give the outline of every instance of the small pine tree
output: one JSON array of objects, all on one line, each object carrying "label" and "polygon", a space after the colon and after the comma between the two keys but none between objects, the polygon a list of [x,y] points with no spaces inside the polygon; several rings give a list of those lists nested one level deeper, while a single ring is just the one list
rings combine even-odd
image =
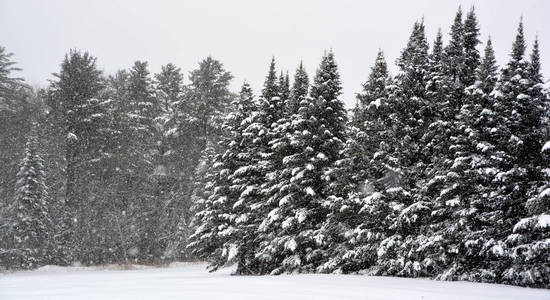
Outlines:
[{"label": "small pine tree", "polygon": [[50,262],[52,258],[50,252],[53,226],[50,217],[50,210],[47,189],[45,182],[45,172],[42,158],[39,153],[37,137],[31,134],[28,139],[25,150],[25,155],[20,165],[20,169],[17,175],[16,197],[11,209],[12,211],[12,220],[9,232],[10,241],[7,244],[11,246],[9,250],[10,258],[9,266],[15,268],[31,269]]}]

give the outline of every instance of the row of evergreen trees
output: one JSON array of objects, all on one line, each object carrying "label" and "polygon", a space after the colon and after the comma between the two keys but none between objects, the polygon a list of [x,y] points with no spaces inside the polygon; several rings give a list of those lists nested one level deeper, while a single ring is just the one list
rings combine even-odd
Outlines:
[{"label": "row of evergreen trees", "polygon": [[473,8],[464,19],[459,9],[446,46],[439,31],[430,51],[423,22],[416,22],[408,42],[397,62],[400,72],[391,78],[382,51],[378,54],[349,121],[341,99],[341,81],[332,51],[326,52],[311,85],[302,64],[297,68],[292,87],[288,75],[277,76],[273,59],[261,95],[256,99],[246,83],[237,97],[227,90],[232,76],[213,58],[203,60],[185,83],[180,69],[170,63],[152,78],[145,62],[137,61],[132,68],[107,77],[97,68],[96,59],[87,53],[70,51],[48,88],[36,93],[12,73],[18,70],[4,49],[0,47],[0,115],[2,121],[0,157],[3,167],[0,177],[0,265],[9,268],[32,268],[44,264],[141,262],[146,263],[193,257],[211,261],[212,270],[236,262],[238,274],[278,274],[286,272],[358,272],[372,274],[506,283],[550,288],[550,210],[548,106],[549,97],[543,86],[538,41],[527,58],[523,27],[520,23],[509,61],[500,71],[489,39],[482,54],[479,50],[479,28]]},{"label": "row of evergreen trees", "polygon": [[550,205],[548,124],[549,98],[543,88],[538,41],[533,44],[531,55],[527,59],[522,21],[519,25],[509,62],[499,72],[490,38],[481,54],[477,19],[473,8],[464,18],[459,8],[446,46],[439,31],[430,52],[423,22],[415,23],[409,41],[397,61],[400,72],[391,78],[381,50],[360,95],[349,124],[341,99],[341,81],[332,51],[325,54],[311,86],[302,65],[297,69],[292,88],[287,77],[277,78],[273,61],[260,97],[255,101],[246,83],[223,124],[221,142],[206,146],[194,194],[195,230],[188,246],[198,258],[210,260],[213,271],[227,264],[237,263],[237,274],[279,274],[285,272],[354,272],[412,277],[427,276],[447,280],[469,280],[550,288]]},{"label": "row of evergreen trees", "polygon": [[172,64],[165,65],[157,75],[151,76],[146,62],[137,61],[130,70],[122,70],[108,77],[97,68],[96,59],[87,53],[72,51],[65,56],[60,69],[47,88],[36,94],[20,79],[12,76],[17,69],[4,48],[0,48],[0,110],[2,114],[2,148],[0,154],[2,160],[0,218],[0,266],[10,268],[32,268],[46,264],[92,264],[133,262],[150,263],[189,258],[184,246],[189,235],[190,199],[194,184],[194,170],[206,145],[218,140],[220,119],[234,96],[228,89],[232,75],[219,62],[208,56],[189,76],[189,83],[185,84],[181,70]]}]

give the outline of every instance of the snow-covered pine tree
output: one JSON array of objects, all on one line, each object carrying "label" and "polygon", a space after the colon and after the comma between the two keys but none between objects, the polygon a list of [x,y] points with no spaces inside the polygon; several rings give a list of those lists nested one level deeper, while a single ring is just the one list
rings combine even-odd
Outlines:
[{"label": "snow-covered pine tree", "polygon": [[[550,200],[549,175],[550,143],[546,142],[541,150],[541,159],[530,162],[535,165],[526,168],[532,175],[528,177],[531,189],[528,200],[524,204],[526,213],[521,220],[514,225],[512,232],[506,240],[509,249],[508,256],[512,259],[512,264],[503,274],[503,282],[518,285],[549,288],[550,284],[550,254]],[[527,68],[527,82],[519,82],[528,86],[527,93],[530,99],[523,99],[517,95],[517,101],[529,101],[529,110],[525,112],[528,118],[534,118],[531,122],[531,139],[544,139],[548,124],[544,114],[549,100],[543,91],[543,80],[540,71],[540,57],[538,40],[535,41]],[[533,146],[537,142],[533,141],[526,143],[526,147]],[[533,175],[532,167],[542,174]],[[527,151],[533,151],[530,147]]]},{"label": "snow-covered pine tree", "polygon": [[230,134],[228,138],[226,156],[233,161],[232,172],[229,176],[231,193],[235,198],[230,207],[228,216],[229,226],[227,230],[222,232],[225,242],[222,253],[225,263],[237,263],[236,274],[256,274],[261,273],[255,251],[258,246],[258,226],[264,216],[257,210],[265,197],[260,194],[261,186],[265,181],[263,167],[254,163],[258,160],[255,152],[257,144],[262,139],[257,139],[250,127],[258,115],[257,106],[254,100],[253,92],[249,84],[245,83],[242,87],[238,99],[234,101],[234,111],[228,118],[227,123]]},{"label": "snow-covered pine tree", "polygon": [[37,137],[31,132],[25,148],[25,153],[20,165],[20,169],[17,175],[17,179],[15,199],[11,206],[11,218],[7,244],[10,249],[2,249],[9,252],[9,259],[7,267],[28,269],[35,268],[43,264],[49,263],[52,258],[51,247],[51,242],[53,238],[53,226],[50,214],[50,207],[47,189],[45,182],[45,172],[43,162],[39,152],[39,146]]},{"label": "snow-covered pine tree", "polygon": [[177,105],[182,99],[184,91],[183,76],[181,69],[170,63],[161,67],[161,72],[155,75],[155,97],[158,102],[160,112],[155,120],[157,141],[154,160],[156,185],[155,196],[159,198],[158,202],[162,204],[163,209],[160,215],[159,226],[159,248],[163,250],[163,259],[184,258],[178,253],[179,241],[173,238],[178,229],[178,223],[183,219],[188,221],[190,216],[190,206],[188,202],[178,201],[185,196],[187,191],[189,178],[181,175],[187,173],[180,170],[187,170],[188,161],[183,157],[179,157],[176,143],[179,139],[170,134],[170,130],[174,124],[176,113],[179,113]]},{"label": "snow-covered pine tree", "polygon": [[279,88],[279,96],[283,101],[287,101],[290,97],[290,93],[291,93],[290,89],[290,85],[288,71],[285,76],[281,70],[281,72],[279,78],[278,86]]},{"label": "snow-covered pine tree", "polygon": [[271,232],[258,232],[258,227],[267,215],[274,204],[268,200],[273,188],[273,181],[280,169],[280,159],[270,144],[277,135],[276,127],[283,122],[286,111],[284,102],[280,97],[275,68],[275,62],[273,58],[258,102],[243,123],[242,134],[246,141],[242,142],[247,145],[239,155],[247,162],[239,167],[233,175],[233,180],[238,181],[243,188],[235,208],[236,212],[239,212],[239,234],[243,235],[245,230],[250,230],[249,234],[245,235],[242,242],[233,248],[239,256],[234,258],[239,262],[238,272],[249,274],[265,274],[274,268],[272,257],[259,254],[257,249],[262,241],[269,241]]},{"label": "snow-covered pine tree", "polygon": [[136,61],[129,72],[128,87],[129,110],[126,114],[130,138],[126,155],[132,158],[129,173],[132,179],[133,188],[128,196],[132,200],[129,207],[135,215],[136,229],[139,233],[139,239],[134,246],[137,251],[136,260],[149,261],[160,256],[162,252],[158,245],[160,210],[161,205],[155,192],[157,183],[152,175],[160,170],[155,170],[154,161],[156,154],[158,138],[155,121],[161,110],[154,95],[153,84],[148,68],[148,63],[143,61]]},{"label": "snow-covered pine tree", "polygon": [[[265,121],[273,123],[279,119],[283,115],[285,105],[280,97],[281,93],[277,78],[276,71],[275,58],[273,57],[271,61],[268,73],[262,90],[260,102],[268,102],[267,104],[263,104],[266,111],[265,112],[269,119]],[[271,124],[265,123],[270,126]]]},{"label": "snow-covered pine tree", "polygon": [[[29,116],[32,112],[32,108],[29,102],[28,92],[29,90],[23,79],[17,76],[15,73],[21,70],[12,59],[13,53],[7,52],[6,48],[0,46],[0,119],[3,125],[0,131],[0,164],[3,168],[0,172],[0,240],[2,240],[9,226],[9,213],[8,208],[10,203],[14,197],[15,189],[15,175],[19,168],[18,164],[21,158],[26,142],[26,137],[20,133],[25,132],[30,128]],[[3,255],[0,253],[0,265],[7,265],[3,263]],[[0,248],[4,248],[8,245],[2,245]],[[0,250],[1,253],[6,253]]]},{"label": "snow-covered pine tree", "polygon": [[463,40],[464,58],[464,63],[463,82],[465,87],[468,87],[475,83],[476,77],[475,73],[478,68],[481,59],[480,54],[476,47],[480,44],[479,35],[479,30],[478,23],[474,7],[472,6],[469,12],[468,12],[464,21],[464,36]]},{"label": "snow-covered pine tree", "polygon": [[[190,84],[183,87],[184,92],[181,99],[175,102],[172,117],[165,124],[165,136],[170,145],[170,154],[177,160],[176,171],[179,175],[178,181],[177,194],[173,196],[177,207],[173,215],[177,218],[178,224],[188,226],[192,217],[190,210],[192,195],[197,188],[194,184],[195,176],[193,172],[196,168],[207,144],[217,148],[222,132],[221,126],[224,114],[229,111],[229,106],[234,96],[229,90],[229,86],[233,77],[231,73],[225,69],[221,62],[211,57],[208,57],[199,62],[198,68],[191,71],[189,75]],[[182,255],[188,253],[185,249],[172,250]],[[184,246],[183,242],[178,245]]]},{"label": "snow-covered pine tree", "polygon": [[459,262],[446,274],[448,279],[456,279],[476,281],[493,282],[498,279],[493,262],[494,256],[490,249],[494,242],[490,237],[494,235],[492,219],[499,213],[490,196],[495,187],[493,181],[501,154],[496,149],[492,129],[495,125],[494,98],[490,96],[496,84],[498,69],[490,37],[486,45],[483,58],[475,74],[476,79],[474,84],[466,88],[464,103],[457,117],[459,132],[456,138],[456,148],[452,169],[458,176],[449,177],[446,186],[450,188],[447,199],[460,199],[459,203],[453,207],[454,213],[459,220],[466,225],[456,238],[461,241],[458,256]]},{"label": "snow-covered pine tree", "polygon": [[418,196],[419,182],[424,179],[426,165],[429,161],[421,152],[425,147],[422,138],[429,124],[423,121],[430,112],[426,107],[430,105],[425,89],[430,68],[427,42],[425,36],[423,23],[416,22],[406,47],[398,60],[400,71],[390,89],[387,102],[387,109],[389,113],[387,120],[387,127],[391,129],[389,142],[385,157],[387,172],[383,179],[387,183],[385,193],[392,208],[392,212],[387,221],[391,225],[386,231],[387,237],[379,243],[377,255],[378,274],[390,274],[404,276],[421,276],[426,274],[427,266],[421,265],[423,258],[414,250],[425,237],[420,232],[420,228],[428,221],[426,217],[430,209],[430,203],[423,198]]},{"label": "snow-covered pine tree", "polygon": [[413,28],[412,32],[405,48],[401,53],[399,58],[397,60],[397,65],[401,71],[396,76],[399,81],[401,88],[407,96],[421,98],[425,95],[426,77],[428,70],[429,59],[428,54],[428,49],[429,47],[425,35],[425,27],[423,21],[419,22],[415,22]]},{"label": "snow-covered pine tree", "polygon": [[495,183],[499,184],[491,197],[493,202],[498,204],[497,210],[503,213],[495,220],[496,224],[494,239],[501,241],[505,239],[519,219],[525,216],[525,204],[529,198],[536,197],[538,188],[543,180],[541,169],[542,155],[540,150],[543,143],[542,132],[543,106],[541,102],[542,89],[542,85],[534,79],[529,70],[531,69],[529,62],[525,58],[525,43],[523,31],[523,22],[520,22],[509,62],[503,70],[494,93],[496,106],[495,111],[498,117],[493,134],[497,138],[496,145],[497,149],[502,152],[504,157],[498,166],[498,172],[495,176]]},{"label": "snow-covered pine tree", "polygon": [[278,178],[275,192],[269,201],[275,205],[260,226],[260,231],[268,233],[269,239],[262,242],[259,254],[270,258],[274,269],[270,270],[273,275],[283,272],[312,272],[322,258],[322,252],[318,248],[322,243],[323,236],[320,230],[326,215],[325,201],[329,191],[327,186],[334,179],[327,175],[338,159],[345,140],[345,130],[346,114],[342,102],[338,98],[341,93],[340,78],[332,50],[324,55],[310,92],[310,96],[301,101],[298,111],[288,125],[290,134],[287,139],[272,143],[272,149],[287,148],[286,156],[282,157],[282,171],[274,175]]},{"label": "snow-covered pine tree", "polygon": [[[208,144],[202,155],[195,172],[197,180],[195,186],[192,196],[192,213],[193,217],[190,224],[191,234],[186,247],[196,258],[210,262],[213,265],[222,263],[221,259],[222,244],[218,238],[218,227],[221,222],[219,212],[212,201],[211,197],[214,193],[216,172],[214,164],[215,158],[217,151],[214,145]],[[186,227],[185,220],[182,218],[179,223],[178,238],[183,241],[186,237]]]},{"label": "snow-covered pine tree", "polygon": [[384,238],[385,231],[390,225],[385,222],[390,212],[390,204],[385,194],[388,183],[385,177],[388,173],[387,164],[387,147],[390,137],[384,120],[388,116],[387,103],[388,91],[387,87],[391,82],[382,51],[379,51],[367,81],[363,86],[363,92],[359,94],[348,139],[343,150],[342,158],[336,162],[331,175],[337,179],[331,183],[331,191],[328,204],[329,213],[323,227],[323,235],[327,237],[324,245],[327,259],[316,269],[321,272],[350,272],[362,270],[376,264],[378,243]]},{"label": "snow-covered pine tree", "polygon": [[[453,279],[460,268],[461,253],[459,253],[462,239],[460,236],[467,228],[465,217],[470,213],[468,196],[473,193],[473,186],[461,180],[467,181],[473,178],[464,176],[464,172],[468,172],[473,159],[471,146],[473,135],[471,130],[465,122],[469,122],[474,116],[470,113],[471,105],[465,101],[465,92],[466,78],[475,76],[474,70],[466,68],[467,55],[465,49],[465,27],[462,22],[462,13],[460,8],[451,29],[449,45],[443,50],[442,71],[442,78],[438,98],[433,99],[436,115],[425,136],[427,148],[424,153],[429,152],[431,162],[427,170],[429,180],[423,191],[423,196],[433,200],[433,210],[431,216],[430,225],[426,232],[430,237],[420,245],[423,253],[430,262],[432,275],[438,274],[445,279]],[[468,54],[474,56],[470,59],[473,67],[477,67],[478,54],[475,48],[478,42],[475,15],[472,10],[469,14],[469,37],[472,44]]]},{"label": "snow-covered pine tree", "polygon": [[445,85],[452,94],[448,96],[447,100],[452,107],[451,108],[459,107],[459,103],[461,99],[462,92],[465,85],[464,81],[466,69],[465,58],[465,51],[464,47],[465,31],[464,27],[462,9],[459,7],[450,31],[450,39],[448,45],[444,48],[443,55],[443,69],[444,77],[446,81]]},{"label": "snow-covered pine tree", "polygon": [[308,75],[303,66],[303,62],[301,60],[299,67],[298,67],[294,76],[294,80],[293,85],[291,91],[290,98],[287,105],[287,111],[288,109],[287,115],[291,116],[292,115],[298,112],[299,105],[302,100],[308,95],[309,87],[309,80]]},{"label": "snow-covered pine tree", "polygon": [[67,256],[66,261],[81,260],[92,261],[91,247],[91,225],[89,221],[94,219],[90,214],[93,210],[90,202],[84,200],[89,198],[91,191],[94,187],[90,180],[102,175],[97,173],[96,163],[101,160],[101,148],[106,145],[99,141],[107,141],[103,137],[101,120],[105,117],[104,113],[106,108],[101,102],[100,97],[104,87],[104,80],[101,71],[97,69],[96,58],[87,53],[83,53],[72,50],[65,57],[62,63],[60,72],[54,75],[57,79],[51,82],[48,94],[48,102],[50,106],[63,116],[65,125],[63,131],[66,138],[65,144],[66,176],[64,220],[67,234],[63,235],[65,240],[59,242],[73,251]]},{"label": "snow-covered pine tree", "polygon": [[[429,57],[429,71],[426,76],[426,96],[427,100],[423,108],[423,114],[426,124],[432,124],[437,117],[438,107],[440,103],[444,102],[445,92],[443,88],[443,82],[444,78],[443,69],[443,39],[441,29],[439,28],[433,44],[432,51]],[[429,157],[433,153],[425,151],[431,151],[430,147],[423,149],[424,155]],[[431,138],[429,129],[428,131],[428,135],[423,137],[425,143]]]}]

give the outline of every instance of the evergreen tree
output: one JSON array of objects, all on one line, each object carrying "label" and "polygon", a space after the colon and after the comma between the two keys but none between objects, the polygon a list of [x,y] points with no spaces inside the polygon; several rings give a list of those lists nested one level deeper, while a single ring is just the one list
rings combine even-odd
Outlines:
[{"label": "evergreen tree", "polygon": [[464,85],[467,87],[471,85],[475,82],[475,71],[477,70],[480,63],[480,55],[477,47],[480,42],[478,36],[479,38],[479,29],[477,19],[473,5],[471,9],[468,13],[464,21],[464,38],[463,42],[464,50],[464,68],[465,66],[463,81]]},{"label": "evergreen tree", "polygon": [[12,205],[12,216],[10,224],[9,235],[10,239],[6,243],[11,246],[8,252],[10,253],[9,266],[15,268],[22,268],[26,269],[35,268],[43,264],[49,263],[52,258],[51,247],[51,240],[53,237],[53,231],[52,221],[50,218],[50,210],[49,199],[45,182],[45,176],[44,163],[39,153],[37,137],[31,134],[26,145],[24,158],[21,162],[19,171],[17,174],[16,196]]},{"label": "evergreen tree", "polygon": [[336,179],[331,185],[332,190],[327,203],[330,212],[323,227],[323,233],[329,242],[326,246],[326,261],[316,269],[322,272],[349,272],[363,270],[375,264],[377,259],[377,251],[378,243],[383,239],[385,229],[391,225],[385,222],[388,218],[390,205],[384,190],[388,187],[389,172],[386,158],[388,147],[388,129],[385,122],[385,118],[389,112],[387,108],[388,86],[391,82],[382,51],[379,52],[367,81],[363,86],[363,93],[359,94],[348,139],[343,150],[343,157],[336,162],[333,175]]},{"label": "evergreen tree", "polygon": [[290,122],[291,134],[287,140],[274,141],[272,148],[288,147],[290,151],[282,159],[282,171],[273,175],[279,176],[277,188],[269,201],[275,204],[260,227],[260,231],[269,233],[267,240],[263,239],[259,252],[277,266],[271,273],[276,274],[283,272],[313,271],[322,258],[322,252],[317,249],[323,241],[320,229],[327,211],[323,206],[328,194],[327,183],[333,180],[329,175],[335,161],[340,158],[340,151],[345,141],[345,127],[346,117],[342,102],[338,98],[341,93],[340,77],[332,52],[328,52],[323,58],[311,89],[310,96],[301,102],[298,111]]},{"label": "evergreen tree", "polygon": [[288,111],[287,115],[292,115],[297,113],[301,101],[307,96],[309,89],[309,80],[308,75],[303,66],[301,61],[300,64],[296,71],[294,77],[294,81],[291,92],[289,100],[287,107]]},{"label": "evergreen tree", "polygon": [[543,116],[541,98],[533,95],[534,88],[538,86],[540,92],[540,84],[532,80],[532,76],[529,71],[529,63],[524,59],[525,49],[525,44],[523,32],[523,23],[520,22],[516,39],[512,48],[511,59],[503,70],[494,94],[496,98],[496,112],[499,117],[493,133],[498,137],[496,147],[504,153],[506,159],[501,160],[499,167],[499,172],[494,180],[500,184],[494,195],[494,202],[499,204],[498,209],[503,213],[500,221],[496,239],[503,239],[513,226],[525,213],[524,207],[525,201],[536,194],[535,185],[542,181],[540,169],[541,155],[542,140],[540,127]]},{"label": "evergreen tree", "polygon": [[392,209],[392,213],[387,216],[389,227],[378,246],[377,255],[378,274],[409,276],[425,276],[430,262],[424,262],[418,251],[419,244],[425,240],[426,236],[419,234],[422,227],[429,222],[427,216],[431,206],[428,200],[418,191],[422,187],[421,183],[431,177],[425,172],[430,162],[430,157],[425,155],[423,151],[427,146],[424,137],[431,123],[430,97],[426,90],[430,72],[430,59],[424,32],[424,24],[416,22],[408,43],[397,63],[401,71],[396,77],[395,83],[391,87],[388,92],[387,106],[388,116],[385,121],[389,130],[386,134],[387,138],[384,151],[380,153],[379,160],[385,164],[385,176],[379,179],[385,182],[383,186],[387,197],[386,201]]},{"label": "evergreen tree", "polygon": [[[547,254],[550,246],[548,242],[550,217],[549,212],[548,174],[543,170],[548,170],[548,142],[541,147],[542,151],[530,156],[524,166],[521,175],[524,175],[516,180],[528,180],[528,182],[521,182],[527,190],[527,195],[516,195],[522,199],[529,198],[523,203],[525,211],[521,219],[513,226],[512,233],[506,238],[506,243],[509,248],[509,256],[512,264],[503,272],[503,281],[508,283],[527,286],[542,287],[550,287],[549,275],[550,271],[546,263],[549,259]],[[532,152],[537,145],[541,145],[546,133],[547,120],[544,111],[547,107],[548,100],[543,92],[543,80],[540,71],[540,58],[538,40],[534,43],[530,60],[527,64],[526,71],[518,70],[523,77],[518,83],[522,86],[516,87],[521,93],[515,97],[519,103],[523,119],[520,126],[523,131],[518,137],[522,138],[524,151]],[[523,152],[516,155],[527,155]],[[515,79],[510,79],[513,84]]]},{"label": "evergreen tree", "polygon": [[288,71],[284,76],[282,70],[279,77],[279,84],[278,82],[279,92],[279,97],[283,100],[285,101],[289,99],[291,91],[290,90],[290,84],[289,80]]},{"label": "evergreen tree", "polygon": [[247,149],[247,142],[242,131],[246,128],[252,110],[254,106],[252,92],[248,84],[243,84],[239,99],[234,101],[235,109],[225,118],[222,128],[224,133],[222,139],[219,143],[219,153],[214,155],[210,171],[206,175],[210,182],[205,185],[205,198],[198,197],[196,203],[200,209],[195,218],[201,218],[200,226],[192,237],[190,247],[194,248],[194,252],[203,255],[211,261],[210,270],[215,270],[234,260],[239,262],[238,273],[245,273],[248,266],[251,249],[249,243],[255,239],[248,236],[255,233],[247,226],[241,228],[242,223],[248,220],[243,205],[242,195],[250,192],[250,187],[241,174],[241,167],[246,167],[250,162],[247,154],[242,155]]},{"label": "evergreen tree", "polygon": [[192,197],[192,210],[194,216],[190,224],[193,231],[189,238],[188,248],[194,256],[200,259],[209,261],[213,265],[219,264],[221,255],[222,244],[218,238],[220,219],[219,211],[213,202],[211,197],[214,191],[215,170],[213,164],[216,155],[216,151],[213,145],[208,145],[203,154],[196,170],[197,179]]},{"label": "evergreen tree", "polygon": [[132,201],[129,208],[135,212],[136,221],[135,225],[140,237],[135,246],[137,251],[137,259],[148,261],[160,256],[161,250],[157,242],[159,238],[160,200],[155,192],[157,183],[152,176],[161,172],[155,164],[155,159],[157,142],[160,138],[157,133],[155,120],[160,113],[160,109],[157,100],[154,96],[153,83],[148,70],[148,62],[136,61],[129,72],[128,87],[129,111],[126,115],[131,139],[127,148],[127,156],[132,158],[129,171],[135,189],[128,195]]},{"label": "evergreen tree", "polygon": [[[0,131],[0,165],[4,166],[0,172],[0,240],[9,227],[9,215],[8,207],[14,196],[16,180],[14,175],[18,172],[21,156],[24,151],[26,140],[25,135],[20,133],[30,131],[30,126],[29,117],[35,115],[35,108],[29,100],[34,99],[28,95],[30,91],[22,78],[17,77],[15,73],[21,70],[12,59],[13,54],[6,51],[4,47],[0,46],[0,119],[3,124]],[[0,253],[0,261],[2,261],[2,256]]]},{"label": "evergreen tree", "polygon": [[258,227],[263,217],[260,210],[264,195],[260,194],[261,186],[266,181],[263,177],[265,170],[265,165],[254,164],[259,161],[254,151],[258,148],[257,142],[262,141],[252,134],[253,123],[258,114],[252,90],[247,82],[241,88],[239,99],[234,102],[235,112],[228,116],[227,123],[228,138],[225,143],[226,147],[225,157],[233,163],[229,177],[231,184],[229,192],[234,200],[229,208],[228,220],[230,224],[228,230],[224,233],[226,237],[226,242],[222,253],[225,261],[237,263],[236,274],[257,274],[262,272],[255,252],[258,246]]},{"label": "evergreen tree", "polygon": [[266,115],[272,117],[271,122],[273,122],[277,120],[281,117],[284,110],[284,105],[283,101],[280,97],[280,88],[277,82],[277,79],[275,67],[275,58],[273,57],[271,61],[267,77],[266,77],[263,88],[261,94],[261,103],[266,101],[270,104],[264,104],[268,106],[265,107],[266,110],[267,108]]},{"label": "evergreen tree", "polygon": [[403,91],[410,97],[416,96],[414,97],[422,98],[424,94],[426,76],[428,69],[428,44],[425,35],[425,27],[422,20],[422,22],[415,22],[412,32],[406,46],[397,61],[397,65],[401,71],[397,76]]},{"label": "evergreen tree", "polygon": [[[190,220],[189,204],[182,205],[180,199],[185,196],[188,178],[180,172],[188,167],[188,161],[179,155],[178,147],[185,143],[182,137],[172,135],[170,130],[175,124],[176,116],[181,114],[178,108],[184,94],[183,75],[181,69],[170,63],[161,67],[161,72],[155,75],[155,96],[158,102],[160,112],[155,120],[157,141],[156,146],[156,154],[154,158],[156,186],[155,195],[163,208],[160,214],[159,225],[159,237],[158,241],[160,249],[164,249],[162,256],[165,259],[178,257],[186,252],[179,252],[181,240],[174,238],[177,232],[188,234],[188,230],[178,230],[180,219]],[[181,218],[184,214],[185,218]]]},{"label": "evergreen tree", "polygon": [[93,260],[90,256],[92,229],[89,221],[92,217],[88,214],[92,211],[89,202],[84,201],[89,198],[91,185],[89,175],[93,175],[95,169],[93,165],[101,157],[101,148],[105,145],[98,140],[104,140],[100,131],[101,123],[98,119],[103,118],[104,105],[101,105],[100,94],[104,88],[104,82],[101,71],[97,69],[96,58],[87,53],[83,53],[72,50],[66,56],[61,65],[61,71],[54,75],[57,79],[51,82],[49,90],[49,105],[64,116],[64,123],[66,170],[66,203],[64,220],[67,224],[69,241],[61,241],[61,243],[69,245],[73,252],[66,260],[78,259]]},{"label": "evergreen tree", "polygon": [[[462,16],[462,11],[460,7],[456,14],[454,21],[451,27],[450,38],[449,44],[444,48],[444,64],[443,62],[444,73],[448,82],[446,83],[451,91],[458,93],[465,85],[464,78],[466,71],[464,48],[464,43],[465,31]],[[460,94],[452,96],[459,98]]]}]

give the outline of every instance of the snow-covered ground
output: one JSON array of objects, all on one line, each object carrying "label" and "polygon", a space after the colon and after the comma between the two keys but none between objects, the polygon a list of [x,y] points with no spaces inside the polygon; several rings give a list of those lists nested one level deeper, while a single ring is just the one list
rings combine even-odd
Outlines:
[{"label": "snow-covered ground", "polygon": [[187,299],[191,300],[206,299],[317,299],[364,299],[373,300],[404,299],[408,300],[423,299],[499,300],[516,299],[550,299],[550,290],[524,288],[500,285],[459,282],[446,282],[421,279],[413,279],[351,275],[293,275],[271,276],[230,276],[231,269],[213,273],[206,272],[204,264],[185,264],[179,263],[166,268],[153,268],[136,266],[131,270],[120,270],[115,267],[93,267],[89,268],[75,267],[45,267],[35,271],[0,274],[0,299],[125,299]]}]

